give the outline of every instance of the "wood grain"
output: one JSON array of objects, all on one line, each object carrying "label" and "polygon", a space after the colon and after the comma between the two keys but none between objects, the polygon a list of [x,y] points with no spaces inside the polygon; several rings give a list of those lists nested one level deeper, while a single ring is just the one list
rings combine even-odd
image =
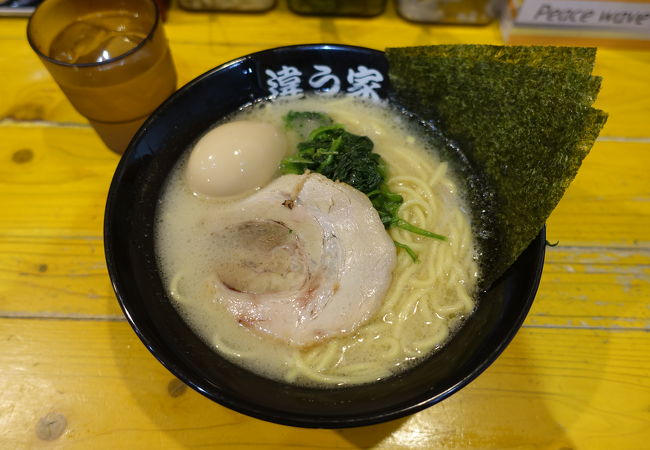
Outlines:
[{"label": "wood grain", "polygon": [[[105,271],[102,236],[103,211],[117,156],[105,149],[90,128],[34,125],[2,127],[4,140],[0,144],[0,158],[9,162],[0,167],[0,207],[4,212],[0,224],[0,296],[3,314],[26,317],[45,314],[84,315],[115,318],[121,316]],[[647,326],[648,312],[641,304],[650,297],[649,274],[650,248],[650,181],[646,169],[650,164],[650,143],[604,142],[597,144],[585,161],[578,175],[548,222],[547,231],[549,242],[559,241],[559,246],[549,250],[540,296],[544,295],[546,286],[555,293],[549,297],[571,305],[576,298],[592,299],[593,312],[579,314],[575,311],[558,323],[550,312],[558,308],[558,302],[553,303],[535,319],[541,324],[567,325],[581,317],[604,317],[635,321],[636,326]],[[629,301],[619,307],[612,299],[629,294],[636,305],[631,314]],[[604,323],[601,319],[593,319],[592,326]]]},{"label": "wood grain", "polygon": [[[405,419],[376,426],[337,431],[296,429],[262,422],[218,406],[182,384],[146,351],[126,322],[114,296],[104,263],[102,229],[105,198],[119,157],[105,148],[82,116],[73,109],[25,41],[26,19],[0,19],[0,312],[0,448],[183,448],[192,447],[280,449],[288,448],[483,449],[644,449],[650,437],[650,307],[650,77],[650,52],[599,49],[595,71],[605,79],[596,106],[611,113],[607,126],[547,224],[548,240],[559,244],[547,250],[545,268],[537,297],[523,327],[507,350],[488,370],[467,387],[440,404]],[[498,26],[470,27],[416,25],[398,18],[392,6],[379,17],[368,19],[302,17],[291,14],[283,0],[275,10],[264,14],[199,14],[173,9],[165,26],[181,84],[226,61],[264,48],[310,42],[344,43],[378,48],[443,43],[500,43]]]},{"label": "wood grain", "polygon": [[0,383],[0,448],[30,448],[43,444],[35,432],[38,419],[54,412],[67,418],[67,428],[56,444],[69,448],[113,448],[117,441],[134,448],[208,447],[213,448],[375,448],[398,449],[421,448],[640,448],[649,426],[647,404],[650,391],[646,377],[649,360],[646,333],[640,331],[574,330],[569,341],[565,331],[554,329],[523,329],[498,361],[470,385],[440,404],[408,418],[380,425],[339,431],[299,429],[258,421],[215,404],[190,389],[178,388],[178,382],[143,347],[126,323],[103,321],[0,319],[0,365],[4,368]]},{"label": "wood grain", "polygon": [[[248,53],[278,46],[320,42],[352,44],[380,49],[396,46],[466,43],[500,44],[500,38],[498,26],[476,27],[433,26],[410,23],[398,18],[391,7],[384,15],[368,19],[307,17],[291,14],[282,1],[280,7],[264,14],[195,14],[173,9],[165,26],[179,76],[179,85],[218,65]],[[0,86],[0,96],[5,104],[0,106],[0,118],[12,118],[18,120],[40,120],[86,124],[86,120],[74,110],[42,66],[24,38],[26,21],[19,19],[4,19],[0,33],[0,67],[11,67],[20,60],[21,71],[3,71]],[[643,111],[647,114],[650,110],[650,95],[639,95],[647,89],[647,75],[650,71],[650,55],[644,51],[600,49],[598,55],[595,73],[604,77],[601,93],[596,105],[611,113],[601,137],[648,137],[648,123],[634,112]]]}]

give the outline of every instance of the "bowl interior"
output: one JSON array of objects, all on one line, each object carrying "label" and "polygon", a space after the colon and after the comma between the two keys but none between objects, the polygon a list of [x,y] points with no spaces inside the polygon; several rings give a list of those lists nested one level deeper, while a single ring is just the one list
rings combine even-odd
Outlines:
[{"label": "bowl interior", "polygon": [[[479,374],[501,353],[522,323],[533,300],[539,281],[543,264],[545,237],[543,230],[506,274],[479,298],[477,310],[445,347],[408,371],[376,383],[337,389],[321,389],[298,387],[274,381],[247,371],[219,356],[194,333],[170,303],[159,274],[153,244],[155,210],[166,177],[183,151],[218,120],[244,105],[269,96],[316,90],[331,93],[337,91],[385,98],[388,91],[387,62],[382,52],[362,48],[336,45],[310,45],[273,49],[244,57],[210,71],[179,90],[153,114],[136,135],[117,168],[109,194],[105,217],[105,249],[108,268],[117,297],[128,320],[144,344],[171,372],[196,390],[223,405],[251,416],[283,424],[308,427],[346,427],[372,424],[404,416],[434,404],[464,386]],[[374,77],[374,85],[359,88],[354,74]]]}]

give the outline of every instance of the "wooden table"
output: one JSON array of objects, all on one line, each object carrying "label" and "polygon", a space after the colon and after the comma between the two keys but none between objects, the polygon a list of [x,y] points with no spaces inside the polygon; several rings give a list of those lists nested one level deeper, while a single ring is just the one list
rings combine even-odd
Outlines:
[{"label": "wooden table", "polygon": [[[595,72],[605,77],[597,106],[609,112],[610,119],[571,187],[548,221],[548,240],[560,244],[548,250],[540,290],[525,324],[507,350],[484,374],[450,399],[408,418],[376,426],[336,431],[299,429],[262,422],[220,407],[177,381],[142,345],[120,312],[106,270],[101,239],[105,197],[119,156],[106,149],[82,116],[75,112],[26,43],[26,19],[0,19],[0,287],[0,449],[39,448],[166,448],[189,447],[248,448],[461,448],[638,449],[650,447],[650,96],[650,52],[600,49]],[[172,9],[166,27],[181,84],[227,60],[261,49],[296,43],[333,42],[375,47],[446,43],[501,43],[497,26],[479,27],[423,26],[406,23],[391,8],[382,16],[368,20],[295,17],[282,1],[277,9],[261,15],[194,14]]]}]

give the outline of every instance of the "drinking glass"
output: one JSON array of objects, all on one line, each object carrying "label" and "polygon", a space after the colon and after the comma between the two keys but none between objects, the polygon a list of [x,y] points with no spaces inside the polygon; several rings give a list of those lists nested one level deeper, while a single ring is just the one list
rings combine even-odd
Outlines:
[{"label": "drinking glass", "polygon": [[107,146],[118,153],[123,152],[134,134],[147,116],[176,89],[176,73],[156,2],[152,0],[45,0],[33,13],[27,27],[28,41],[54,79],[75,108],[86,117]]}]

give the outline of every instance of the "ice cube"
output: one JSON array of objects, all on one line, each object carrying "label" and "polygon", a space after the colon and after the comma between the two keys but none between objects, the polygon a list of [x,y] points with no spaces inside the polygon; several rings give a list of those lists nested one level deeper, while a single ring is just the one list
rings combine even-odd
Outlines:
[{"label": "ice cube", "polygon": [[99,63],[116,57],[135,48],[146,36],[124,30],[124,26],[118,31],[112,30],[99,24],[82,21],[77,21],[63,29],[54,40],[50,48],[50,57],[63,62],[83,64],[88,63]]},{"label": "ice cube", "polygon": [[142,38],[136,35],[112,33],[102,44],[99,49],[100,53],[95,56],[95,61],[100,62],[105,61],[123,54],[136,47],[142,40]]},{"label": "ice cube", "polygon": [[85,56],[96,52],[96,49],[105,41],[110,33],[108,29],[98,25],[77,21],[64,28],[54,39],[50,47],[49,56],[56,60],[68,63],[81,63],[96,62],[89,59]]}]

